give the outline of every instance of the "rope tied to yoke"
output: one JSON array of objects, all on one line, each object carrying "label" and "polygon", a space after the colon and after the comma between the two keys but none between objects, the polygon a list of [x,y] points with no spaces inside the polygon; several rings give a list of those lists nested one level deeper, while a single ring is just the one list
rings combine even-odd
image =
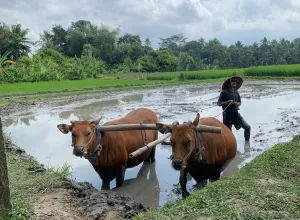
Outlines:
[{"label": "rope tied to yoke", "polygon": [[[199,161],[201,161],[203,157],[204,151],[205,153],[205,148],[203,144],[203,140],[202,136],[201,131],[196,130],[195,133],[194,146],[189,152],[183,160],[183,161],[188,160],[189,160],[189,158],[192,153],[195,149],[197,144],[197,140],[198,140],[198,144],[199,148],[198,152],[192,157],[195,158],[199,159]],[[174,156],[173,154],[167,159],[173,160]]]},{"label": "rope tied to yoke", "polygon": [[[142,129],[142,122],[140,122],[141,130],[141,137],[144,144],[144,146],[148,148],[147,150],[149,150],[149,145],[148,147],[147,142],[146,131]],[[142,132],[142,131],[144,131],[144,138]]]},{"label": "rope tied to yoke", "polygon": [[196,155],[195,153],[195,157],[198,157],[199,155],[199,160],[201,161],[203,157],[204,151],[205,153],[205,148],[203,144],[203,142],[202,135],[200,131],[196,131],[196,137],[198,138],[199,144],[198,142],[199,146],[199,151]]}]

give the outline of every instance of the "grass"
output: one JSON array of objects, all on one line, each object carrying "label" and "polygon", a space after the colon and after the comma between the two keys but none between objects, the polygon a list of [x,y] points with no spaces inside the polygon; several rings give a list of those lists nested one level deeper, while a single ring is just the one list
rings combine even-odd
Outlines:
[{"label": "grass", "polygon": [[130,86],[143,85],[152,84],[156,84],[153,82],[145,80],[123,79],[86,79],[88,80],[83,80],[61,81],[40,82],[32,83],[25,83],[5,84],[1,84],[0,89],[0,95],[19,94],[24,94],[37,93],[48,92],[67,91],[84,89],[103,88],[109,87]]},{"label": "grass", "polygon": [[278,144],[269,150],[256,157],[256,158],[242,168],[239,173],[226,177],[219,181],[209,184],[203,189],[196,192],[185,200],[168,204],[161,209],[152,211],[135,217],[138,219],[233,219],[300,219],[300,135],[294,137],[291,142]]},{"label": "grass", "polygon": [[282,76],[287,77],[300,77],[300,64],[296,64],[294,65],[282,65],[266,66],[262,66],[250,68],[246,69],[244,73],[245,76],[254,76],[258,77],[263,76],[271,76],[278,77]]},{"label": "grass", "polygon": [[184,74],[184,78],[188,80],[198,80],[209,79],[222,78],[232,76],[232,74],[235,70],[237,75],[242,76],[243,76],[245,69],[227,69],[225,70],[209,70],[193,71],[189,71],[165,73],[158,73],[148,74],[147,76],[147,80],[175,80],[179,78],[180,74]]},{"label": "grass", "polygon": [[38,194],[48,189],[61,185],[66,178],[70,175],[69,169],[69,165],[65,164],[64,166],[54,169],[54,168],[49,169],[45,172],[41,173],[30,174],[27,168],[34,167],[39,164],[35,160],[28,158],[23,159],[20,161],[16,160],[16,154],[12,152],[7,152],[7,160],[9,175],[10,186],[12,203],[13,208],[8,219],[9,220],[24,220],[33,219],[33,211],[30,202],[35,199]]}]

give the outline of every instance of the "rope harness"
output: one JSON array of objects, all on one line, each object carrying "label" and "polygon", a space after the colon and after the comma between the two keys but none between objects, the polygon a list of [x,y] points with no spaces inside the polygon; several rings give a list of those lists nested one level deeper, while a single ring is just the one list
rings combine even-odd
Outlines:
[{"label": "rope harness", "polygon": [[[76,146],[76,145],[73,141],[71,145],[73,148],[77,148],[79,150],[83,151],[83,149],[91,143],[95,135],[97,136],[97,144],[96,146],[90,154],[85,154],[82,156],[86,159],[88,159],[90,158],[95,160],[97,156],[97,153],[102,150],[101,141],[102,133],[101,135],[100,127],[102,126],[98,125],[94,128],[92,137],[89,140],[84,146]],[[146,131],[142,129],[142,123],[140,123],[141,127],[141,137],[144,144],[144,146],[148,147],[148,148],[149,151],[149,147],[147,144],[147,142]],[[143,135],[143,130],[144,132],[144,138]]]},{"label": "rope harness", "polygon": [[[194,145],[189,152],[185,157],[186,158],[182,159],[182,162],[187,161],[190,157],[192,153],[195,149],[197,144],[197,140],[198,140],[199,150],[195,155],[194,157],[199,157],[200,162],[201,161],[203,157],[204,151],[205,153],[205,148],[203,144],[203,142],[202,135],[200,131],[196,130],[194,134],[195,134],[194,143]],[[167,159],[173,160],[174,156],[173,154]]]},{"label": "rope harness", "polygon": [[72,142],[71,146],[74,148],[83,149],[90,144],[96,134],[97,138],[97,144],[96,146],[90,154],[85,154],[82,156],[86,159],[88,159],[90,158],[95,160],[98,152],[102,150],[102,148],[101,143],[100,145],[102,134],[101,136],[101,131],[98,129],[102,126],[98,125],[94,128],[93,134],[89,141],[83,146],[76,146],[74,142]]},{"label": "rope harness", "polygon": [[[147,145],[147,141],[146,132],[145,130],[142,130],[142,123],[140,123],[141,127],[141,137],[145,147],[146,146],[149,148]],[[143,136],[142,131],[144,131],[144,139]]]}]

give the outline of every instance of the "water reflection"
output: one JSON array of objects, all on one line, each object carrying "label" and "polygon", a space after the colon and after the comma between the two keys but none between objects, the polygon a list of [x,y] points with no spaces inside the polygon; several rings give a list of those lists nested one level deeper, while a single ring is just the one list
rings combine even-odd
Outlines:
[{"label": "water reflection", "polygon": [[12,126],[12,127],[19,126],[30,126],[32,122],[33,122],[37,121],[36,117],[33,115],[29,116],[23,117],[18,118],[10,119],[5,120],[3,124],[4,124],[5,127],[9,127]]},{"label": "water reflection", "polygon": [[146,206],[147,207],[151,208],[155,208],[159,206],[159,201],[160,189],[158,180],[156,172],[156,163],[150,163],[144,162],[138,173],[136,178],[132,178],[125,180],[124,185],[121,187],[112,189],[116,192],[126,196],[130,196],[136,199],[136,201],[140,202]]},{"label": "water reflection", "polygon": [[235,158],[229,163],[227,167],[223,172],[223,176],[226,176],[231,175],[239,171],[240,167],[240,166],[245,160],[251,156],[250,152],[251,150],[250,146],[250,142],[249,141],[245,141],[247,142],[244,142],[244,151],[242,153],[239,151],[237,151]]},{"label": "water reflection", "polygon": [[132,95],[128,95],[123,97],[122,100],[122,101],[126,103],[137,102],[141,102],[143,99],[143,94],[136,94]]},{"label": "water reflection", "polygon": [[59,118],[64,119],[69,119],[70,117],[73,113],[73,111],[63,111],[59,113]]},{"label": "water reflection", "polygon": [[82,105],[73,109],[73,112],[78,118],[88,120],[92,120],[96,118],[103,112],[112,108],[116,107],[120,102],[118,99],[110,99],[112,100],[98,101],[90,104],[84,105]]}]

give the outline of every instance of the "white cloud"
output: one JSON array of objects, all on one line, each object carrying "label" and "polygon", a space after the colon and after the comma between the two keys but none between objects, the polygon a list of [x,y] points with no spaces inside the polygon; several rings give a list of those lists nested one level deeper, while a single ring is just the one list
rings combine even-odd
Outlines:
[{"label": "white cloud", "polygon": [[300,7],[300,0],[290,0],[292,5],[298,7]]},{"label": "white cloud", "polygon": [[10,25],[16,23],[20,23],[25,27],[31,30],[29,37],[37,40],[40,32],[46,29],[50,29],[53,24],[60,24],[65,28],[69,27],[71,23],[80,19],[89,20],[93,23],[98,25],[105,24],[115,27],[120,26],[122,33],[128,32],[135,34],[140,34],[143,38],[149,37],[154,41],[174,34],[181,33],[185,35],[189,40],[203,38],[210,39],[215,37],[225,44],[229,44],[239,40],[247,44],[261,39],[265,36],[271,39],[278,39],[283,37],[289,39],[295,38],[300,35],[299,22],[300,24],[300,0],[186,0],[112,0],[108,1],[104,0],[46,0],[42,2],[37,0],[32,0],[22,1],[10,0],[2,3],[0,11],[0,20]]}]

